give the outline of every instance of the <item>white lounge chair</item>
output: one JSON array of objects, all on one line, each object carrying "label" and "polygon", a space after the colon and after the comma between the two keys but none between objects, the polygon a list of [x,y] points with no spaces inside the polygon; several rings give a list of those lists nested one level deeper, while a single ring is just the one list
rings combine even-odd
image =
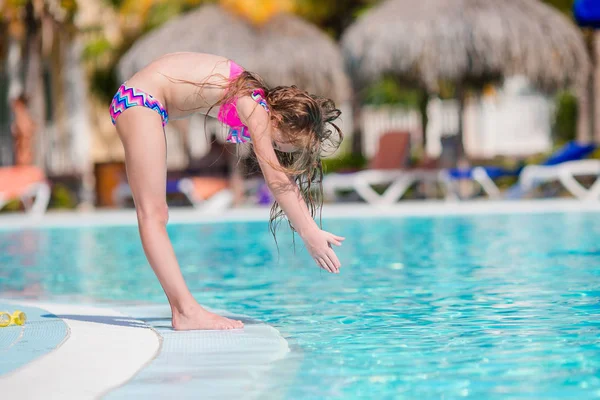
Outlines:
[{"label": "white lounge chair", "polygon": [[[553,181],[557,181],[574,196],[580,200],[589,201],[596,201],[600,200],[600,169],[600,160],[594,159],[571,161],[552,166],[531,165],[524,168],[521,173],[519,179],[520,186],[526,191],[530,190],[542,183]],[[595,176],[597,178],[590,188],[586,188],[578,182],[575,177]]]},{"label": "white lounge chair", "polygon": [[[440,170],[434,169],[414,169],[406,167],[410,148],[410,134],[405,132],[392,132],[384,134],[380,139],[378,151],[369,165],[369,169],[350,173],[334,173],[325,175],[323,182],[324,197],[335,200],[337,191],[355,191],[362,199],[371,204],[386,205],[392,204],[400,200],[409,188],[416,182],[422,181],[431,182],[441,182]],[[373,185],[389,185],[381,195],[373,187]]]},{"label": "white lounge chair", "polygon": [[178,190],[185,195],[193,206],[204,211],[220,211],[231,207],[234,199],[233,192],[229,188],[229,180],[222,178],[198,177],[181,178],[177,184]]},{"label": "white lounge chair", "polygon": [[[545,181],[561,179],[567,189],[579,198],[584,195],[584,188],[571,177],[572,181],[565,175],[571,173],[578,175],[592,175],[594,170],[594,161],[585,159],[597,148],[594,144],[583,144],[572,141],[559,148],[544,161],[537,165],[532,165],[510,169],[494,166],[481,166],[465,168],[455,168],[444,170],[442,176],[447,188],[447,199],[452,200],[459,199],[456,189],[457,183],[462,180],[471,180],[479,183],[486,194],[491,198],[498,199],[502,198],[509,199],[518,199],[524,196],[538,185]],[[503,193],[497,186],[495,180],[503,177],[518,177],[518,182]],[[585,161],[592,161],[591,163],[586,163]],[[567,165],[564,169],[560,167]]]},{"label": "white lounge chair", "polygon": [[[224,178],[202,177],[188,177],[179,179],[167,181],[166,194],[183,193],[195,209],[206,211],[218,211],[230,208],[233,203],[233,194],[229,187],[229,181]],[[112,195],[114,203],[119,207],[123,207],[127,199],[132,199],[132,194],[131,189],[127,182],[123,182],[115,188]]]},{"label": "white lounge chair", "polygon": [[0,167],[0,210],[9,202],[13,200],[20,200],[24,205],[27,212],[36,215],[43,214],[47,209],[49,203],[51,191],[43,171],[37,167],[31,166],[14,166],[10,167]]}]

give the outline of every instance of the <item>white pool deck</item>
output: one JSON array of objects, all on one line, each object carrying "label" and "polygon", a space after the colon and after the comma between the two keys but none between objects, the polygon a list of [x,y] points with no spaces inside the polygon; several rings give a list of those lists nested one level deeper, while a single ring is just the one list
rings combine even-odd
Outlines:
[{"label": "white pool deck", "polygon": [[[62,304],[0,298],[4,302],[41,308],[61,318],[68,325],[68,334],[65,340],[53,350],[6,375],[0,376],[1,398],[46,399],[146,398],[266,398],[264,391],[273,389],[268,383],[272,378],[276,362],[286,358],[290,352],[289,345],[276,329],[257,322],[250,322],[243,331],[229,332],[173,332],[169,326],[169,310],[162,306],[140,306],[85,304]],[[366,205],[345,205],[325,206],[322,217],[334,219],[348,218],[432,216],[572,212],[600,212],[600,202],[584,202],[572,200],[533,200],[513,202],[503,201],[496,202],[486,201],[453,203],[447,202],[406,202],[390,207],[377,207]],[[73,212],[50,212],[40,217],[11,214],[0,216],[0,229],[6,229],[126,225],[136,225],[135,213],[131,210],[115,211]],[[170,215],[170,223],[216,223],[236,221],[267,221],[269,209],[234,209],[218,214],[186,209],[173,209]],[[165,386],[164,381],[170,381],[173,385]]]},{"label": "white pool deck", "polygon": [[[365,204],[346,204],[324,205],[322,213],[324,219],[368,218],[391,217],[472,215],[527,214],[566,212],[600,212],[600,201],[584,201],[569,199],[536,199],[530,200],[508,201],[504,200],[496,201],[485,200],[460,202],[448,201],[406,201],[390,206],[381,206]],[[15,229],[37,227],[67,227],[137,225],[135,212],[131,209],[117,210],[102,210],[74,212],[70,211],[51,211],[40,216],[19,213],[0,215],[0,229]],[[231,209],[218,212],[204,212],[200,209],[182,207],[170,209],[169,224],[220,223],[229,222],[268,221],[269,211],[268,207]]]}]

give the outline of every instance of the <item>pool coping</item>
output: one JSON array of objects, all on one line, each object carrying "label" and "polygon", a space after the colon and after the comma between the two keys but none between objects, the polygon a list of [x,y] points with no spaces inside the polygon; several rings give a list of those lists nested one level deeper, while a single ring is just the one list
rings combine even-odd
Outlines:
[{"label": "pool coping", "polygon": [[[532,214],[577,212],[600,213],[600,202],[568,199],[537,199],[513,201],[502,200],[498,201],[487,200],[459,202],[445,201],[408,201],[386,206],[367,204],[327,204],[323,207],[322,218],[326,220],[335,219],[393,217],[419,217],[519,214]],[[28,215],[21,213],[0,215],[0,230],[9,230],[40,227],[127,226],[137,225],[136,215],[134,209],[107,210],[101,209],[92,211],[50,211],[43,215]],[[269,207],[242,208],[218,211],[203,211],[199,209],[181,207],[170,209],[169,224],[210,224],[232,222],[267,222],[269,217]]]},{"label": "pool coping", "polygon": [[[114,400],[137,398],[189,398],[192,393],[196,394],[203,391],[204,395],[213,398],[234,398],[263,399],[267,392],[269,398],[281,398],[274,395],[271,383],[282,375],[275,369],[279,362],[286,360],[291,351],[289,343],[275,327],[242,314],[233,314],[223,310],[210,310],[222,315],[245,321],[244,330],[219,331],[215,330],[175,331],[170,327],[171,310],[167,304],[138,304],[133,306],[118,307],[118,310],[136,319],[145,320],[140,314],[153,317],[146,321],[162,338],[162,346],[156,357],[135,376],[124,384],[107,392],[103,398]],[[219,378],[215,379],[215,371],[218,371]]]},{"label": "pool coping", "polygon": [[[8,388],[20,388],[13,394],[30,398],[44,398],[49,395],[67,399],[92,399],[101,397],[110,391],[125,384],[133,378],[156,357],[161,347],[161,336],[148,325],[142,329],[124,324],[108,324],[95,322],[93,317],[134,320],[125,314],[114,309],[92,304],[74,305],[70,304],[13,299],[2,299],[9,303],[42,308],[55,315],[67,325],[69,334],[61,344],[53,350],[9,373],[0,377],[0,384]],[[66,314],[73,316],[86,316],[91,318],[84,319],[62,317]],[[124,360],[123,354],[129,355]]]},{"label": "pool coping", "polygon": [[[177,332],[163,325],[167,318],[170,324],[170,309],[167,304],[85,302],[81,304],[72,304],[61,302],[28,300],[15,298],[0,298],[4,302],[19,307],[27,306],[40,308],[66,324],[68,335],[57,347],[6,374],[0,375],[0,384],[7,389],[2,393],[27,398],[59,397],[63,399],[130,398],[131,393],[140,390],[140,383],[145,390],[158,390],[164,392],[173,392],[173,388],[152,386],[162,382],[147,378],[160,375],[162,379],[165,366],[177,368],[178,373],[186,364],[176,358],[186,346],[200,359],[212,360],[224,358],[220,369],[230,381],[241,380],[236,374],[239,362],[229,363],[233,348],[236,357],[245,358],[247,366],[255,364],[261,368],[263,375],[275,366],[274,362],[285,359],[291,350],[288,342],[275,327],[242,315],[232,314],[222,310],[213,310],[221,314],[246,320],[246,329],[230,331],[189,331]],[[212,381],[210,376],[201,376],[195,382],[196,386],[206,387]],[[161,317],[154,324],[135,315],[144,314]],[[263,382],[262,390],[257,390],[251,398],[262,398],[267,387]],[[183,395],[189,387],[178,387],[179,395]],[[257,371],[252,370],[251,379],[258,379]],[[256,347],[257,343],[263,343],[258,353]],[[213,389],[220,387],[213,383]],[[225,365],[229,370],[222,370]]]}]

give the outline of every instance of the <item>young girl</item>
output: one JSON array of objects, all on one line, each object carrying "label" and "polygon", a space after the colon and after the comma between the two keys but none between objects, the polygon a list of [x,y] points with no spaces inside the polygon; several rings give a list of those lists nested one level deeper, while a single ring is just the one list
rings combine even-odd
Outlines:
[{"label": "young girl", "polygon": [[332,101],[312,95],[293,86],[268,89],[258,76],[244,70],[232,61],[216,55],[193,53],[176,53],[163,56],[142,69],[121,86],[114,97],[110,109],[111,117],[125,149],[126,169],[136,208],[140,234],[145,253],[165,292],[172,310],[172,326],[177,330],[216,329],[234,329],[244,327],[241,322],[216,315],[202,308],[193,298],[183,278],[166,230],[168,211],[166,200],[166,144],[163,130],[169,119],[185,118],[194,112],[201,112],[216,117],[230,128],[227,141],[235,143],[251,143],[266,181],[276,200],[271,212],[271,228],[274,229],[275,219],[285,213],[292,227],[299,234],[318,266],[332,273],[339,273],[340,263],[331,247],[332,243],[340,247],[343,238],[320,229],[314,221],[315,202],[311,188],[322,178],[320,154],[325,145],[339,146],[341,132],[333,122],[340,114]]}]

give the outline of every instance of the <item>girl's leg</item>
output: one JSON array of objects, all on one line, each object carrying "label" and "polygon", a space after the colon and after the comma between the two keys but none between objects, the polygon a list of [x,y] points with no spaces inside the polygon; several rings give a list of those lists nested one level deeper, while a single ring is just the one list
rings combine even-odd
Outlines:
[{"label": "girl's leg", "polygon": [[140,235],[145,253],[166,294],[172,310],[172,327],[177,330],[212,329],[232,329],[244,327],[242,323],[208,312],[198,304],[191,294],[184,280],[166,230],[168,218],[168,208],[166,202],[166,144],[160,117],[155,111],[141,106],[137,106],[129,109],[118,117],[116,126],[125,150],[126,165],[128,180],[132,191],[137,214]]}]

